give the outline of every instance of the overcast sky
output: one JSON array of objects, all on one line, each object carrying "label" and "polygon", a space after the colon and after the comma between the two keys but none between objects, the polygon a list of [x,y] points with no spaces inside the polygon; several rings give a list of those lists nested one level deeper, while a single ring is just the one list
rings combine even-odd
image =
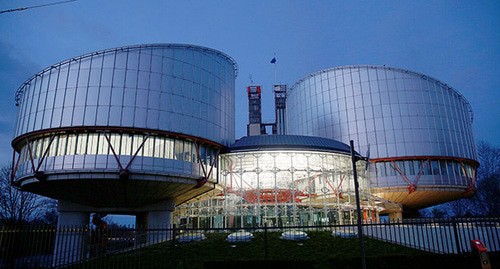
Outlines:
[{"label": "overcast sky", "polygon": [[[46,67],[68,58],[103,49],[137,44],[156,43],[178,43],[193,44],[217,49],[234,58],[239,66],[239,75],[236,81],[237,111],[236,129],[238,138],[245,135],[248,118],[245,88],[250,82],[249,76],[264,89],[264,121],[272,121],[274,117],[271,86],[274,82],[274,69],[270,61],[276,52],[278,82],[291,85],[308,74],[326,68],[345,65],[370,64],[402,68],[426,74],[452,86],[468,99],[474,111],[474,128],[476,141],[483,140],[500,147],[500,1],[267,1],[124,1],[80,0],[75,2],[15,12],[0,14],[0,164],[9,164],[12,154],[10,146],[15,120],[14,94],[18,87],[31,76]],[[0,2],[0,10],[44,4],[56,1],[47,0],[41,1],[28,0],[4,1]]]}]

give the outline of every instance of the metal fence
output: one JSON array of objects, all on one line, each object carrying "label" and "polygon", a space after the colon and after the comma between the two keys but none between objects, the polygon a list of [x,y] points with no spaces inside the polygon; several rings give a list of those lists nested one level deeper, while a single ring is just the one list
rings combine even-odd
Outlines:
[{"label": "metal fence", "polygon": [[[117,227],[100,230],[89,227],[69,227],[26,226],[22,227],[0,226],[0,268],[34,268],[81,267],[86,268],[93,264],[96,268],[103,267],[102,258],[118,257],[124,265],[130,265],[126,259],[134,259],[136,265],[148,254],[135,255],[139,252],[163,242],[172,246],[183,244],[200,241],[226,242],[230,248],[241,242],[250,242],[247,244],[258,244],[259,253],[249,254],[246,260],[261,260],[276,259],[273,252],[287,241],[296,242],[298,246],[305,240],[319,240],[317,234],[323,234],[326,240],[340,240],[339,238],[350,240],[357,238],[357,225],[312,226],[240,228],[236,229],[214,228],[210,229],[168,228],[146,229],[131,227]],[[471,251],[470,240],[479,239],[484,243],[490,252],[500,252],[500,218],[482,218],[480,219],[420,219],[381,223],[363,223],[363,233],[367,241],[373,239],[432,253],[445,254],[465,254]],[[161,255],[185,255],[171,251],[167,253],[164,247],[156,250],[165,252]],[[273,237],[279,237],[281,241],[272,241],[277,243],[270,243]],[[390,255],[392,250],[388,249],[386,254]],[[325,247],[324,252],[332,251]],[[370,255],[370,249],[366,254]]]}]

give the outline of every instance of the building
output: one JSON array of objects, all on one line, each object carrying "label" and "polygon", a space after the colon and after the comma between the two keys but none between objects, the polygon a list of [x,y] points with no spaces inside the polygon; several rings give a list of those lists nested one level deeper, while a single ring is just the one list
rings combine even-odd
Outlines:
[{"label": "building", "polygon": [[[15,155],[13,184],[21,189],[59,200],[59,214],[58,225],[89,225],[89,213],[110,213],[135,215],[139,226],[170,226],[175,205],[211,190],[216,186],[218,175],[218,157],[220,150],[234,142],[235,86],[238,65],[232,58],[216,50],[197,46],[174,44],[156,44],[123,47],[95,52],[63,61],[46,68],[29,79],[17,90],[16,97],[18,114],[14,139],[12,143]],[[64,263],[73,258],[63,255],[55,258],[55,263]]]},{"label": "building", "polygon": [[[350,147],[343,143],[334,140],[318,137],[291,135],[257,135],[240,138],[221,155],[219,183],[222,189],[197,197],[185,204],[179,205],[176,211],[176,218],[181,227],[208,227],[212,228],[243,227],[310,226],[355,223],[356,218],[355,192]],[[358,161],[357,165],[359,186],[364,222],[377,222],[380,213],[385,210],[400,210],[399,205],[371,195],[369,183],[365,173],[366,161]]]},{"label": "building", "polygon": [[[420,73],[382,66],[348,66],[321,70],[300,80],[289,89],[284,85],[275,85],[276,123],[261,123],[261,86],[248,86],[249,108],[248,136],[235,140],[235,80],[238,70],[236,62],[224,53],[204,47],[178,44],[154,44],[115,48],[82,55],[50,66],[27,80],[16,92],[18,114],[14,140],[13,186],[59,200],[59,225],[87,225],[90,213],[135,215],[139,226],[171,226],[174,216],[178,224],[189,227],[230,227],[340,224],[354,221],[353,172],[350,156],[349,140],[354,140],[360,155],[369,156],[369,164],[359,161],[356,168],[360,177],[361,208],[364,221],[377,221],[380,213],[400,218],[402,210],[411,210],[459,198],[473,192],[477,164],[472,134],[472,113],[469,103],[454,88]],[[56,265],[76,259],[56,252]],[[265,135],[268,125],[273,127],[272,135]]]},{"label": "building", "polygon": [[300,80],[291,87],[287,95],[287,107],[294,107],[287,110],[287,134],[318,136],[334,139],[346,143],[353,138],[361,154],[369,155],[371,165],[370,174],[372,194],[404,205],[405,209],[413,210],[461,198],[472,193],[474,189],[475,173],[478,166],[472,131],[472,110],[470,105],[460,93],[451,87],[437,80],[422,74],[406,70],[382,66],[344,66],[318,71]]}]

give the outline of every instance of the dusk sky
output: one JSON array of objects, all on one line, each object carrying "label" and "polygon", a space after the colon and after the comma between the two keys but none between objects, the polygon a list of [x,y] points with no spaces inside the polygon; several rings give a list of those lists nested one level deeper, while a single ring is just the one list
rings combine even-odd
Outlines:
[{"label": "dusk sky", "polygon": [[[274,103],[271,87],[274,83],[274,67],[269,61],[275,56],[277,60],[277,83],[292,85],[308,74],[329,67],[364,64],[389,66],[420,72],[450,85],[460,92],[471,103],[474,114],[475,141],[483,140],[500,147],[500,7],[500,1],[233,1],[118,1],[81,0],[69,3],[0,14],[0,103],[2,110],[0,117],[0,165],[10,164],[12,153],[10,143],[12,139],[16,112],[14,97],[17,88],[26,80],[46,67],[72,57],[99,50],[130,45],[153,43],[178,43],[199,45],[219,50],[234,58],[240,68],[236,83],[236,137],[245,136],[248,118],[245,88],[250,82],[250,74],[255,83],[263,86],[263,120],[274,121]],[[39,5],[58,1],[18,0],[20,1],[0,1],[0,10]]]}]

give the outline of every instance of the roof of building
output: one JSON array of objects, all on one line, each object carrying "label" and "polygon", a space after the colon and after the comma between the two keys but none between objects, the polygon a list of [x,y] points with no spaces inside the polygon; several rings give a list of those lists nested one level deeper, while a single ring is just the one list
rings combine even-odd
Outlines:
[{"label": "roof of building", "polygon": [[229,152],[263,151],[274,150],[311,150],[331,152],[350,153],[350,147],[344,143],[334,140],[320,137],[293,135],[259,135],[257,136],[250,136],[242,137],[229,147]]}]

